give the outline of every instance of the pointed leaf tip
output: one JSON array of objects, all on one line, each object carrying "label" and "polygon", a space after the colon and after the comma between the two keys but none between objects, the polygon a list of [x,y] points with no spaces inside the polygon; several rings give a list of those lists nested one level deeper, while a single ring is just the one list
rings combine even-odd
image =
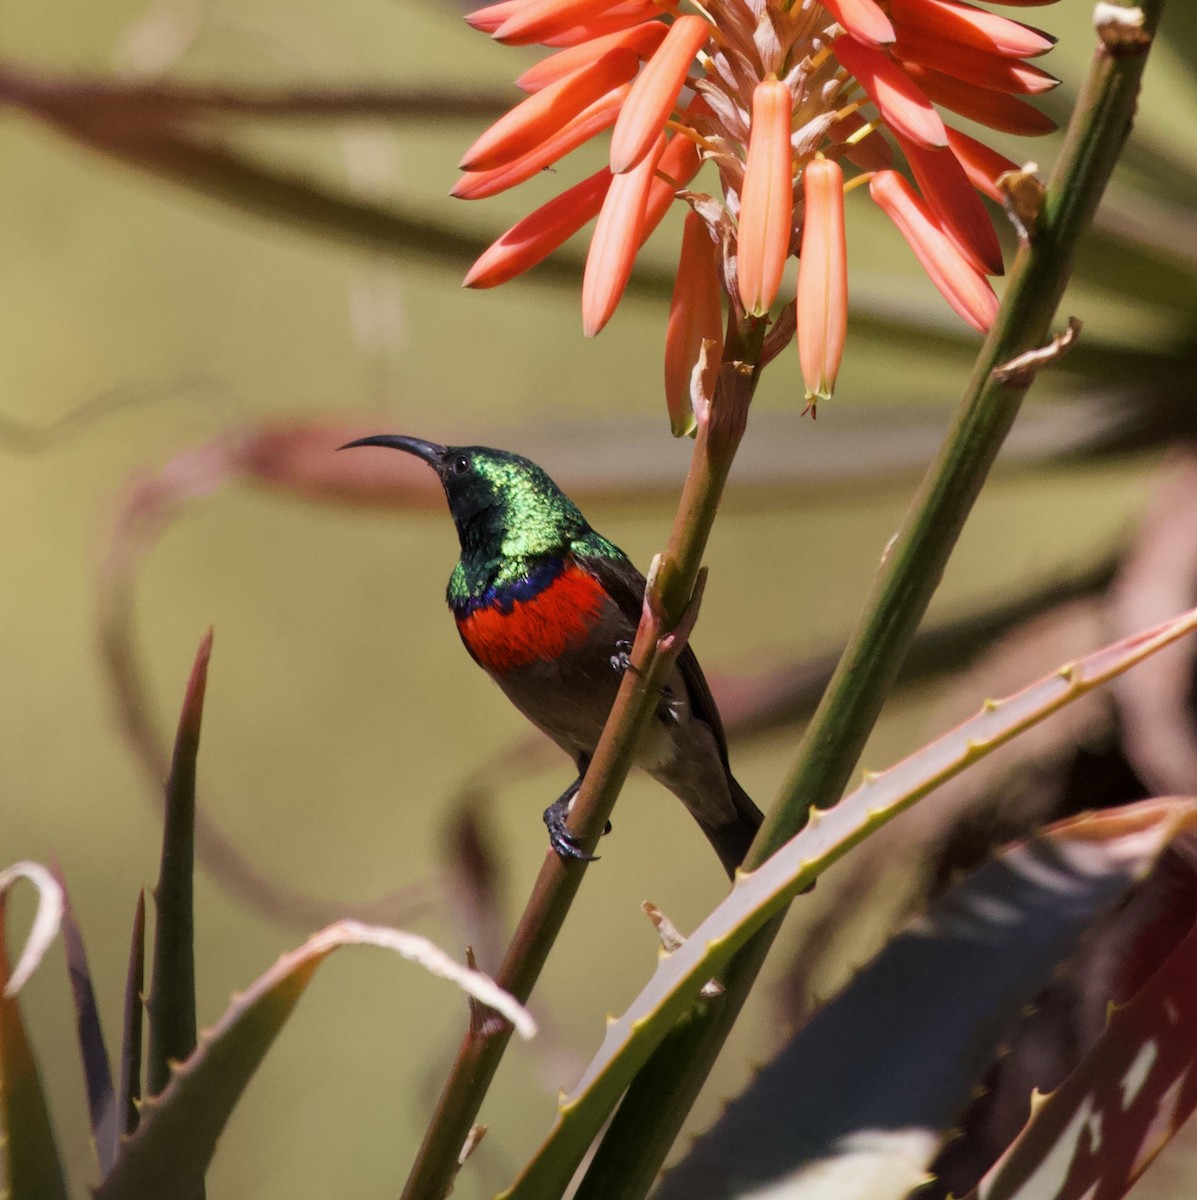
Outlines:
[{"label": "pointed leaf tip", "polygon": [[214,636],[214,627],[209,627],[199,644],[187,685],[181,710],[179,729],[180,739],[186,734],[188,741],[197,744],[201,726],[208,671]]}]

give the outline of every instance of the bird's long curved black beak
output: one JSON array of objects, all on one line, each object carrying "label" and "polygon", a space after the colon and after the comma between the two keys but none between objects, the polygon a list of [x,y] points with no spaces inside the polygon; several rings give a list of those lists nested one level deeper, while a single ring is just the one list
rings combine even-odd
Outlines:
[{"label": "bird's long curved black beak", "polygon": [[399,435],[376,435],[352,441],[338,448],[340,450],[351,448],[369,446],[377,446],[395,449],[409,453],[423,460],[435,469],[439,469],[446,452],[445,446],[417,438]]}]

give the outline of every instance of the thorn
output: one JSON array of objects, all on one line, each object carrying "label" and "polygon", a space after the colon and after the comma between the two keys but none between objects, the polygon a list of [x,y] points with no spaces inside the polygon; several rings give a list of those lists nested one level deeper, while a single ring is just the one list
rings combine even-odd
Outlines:
[{"label": "thorn", "polygon": [[1000,706],[1000,702],[990,698],[986,698],[983,702],[982,707],[982,711],[986,713],[991,713],[997,711]]},{"label": "thorn", "polygon": [[458,1157],[458,1167],[462,1166],[479,1145],[487,1133],[488,1127],[482,1124],[475,1124],[471,1128],[464,1142]]},{"label": "thorn", "polygon": [[642,910],[656,929],[661,942],[664,953],[668,955],[681,948],[686,940],[671,920],[667,917],[650,901],[644,901],[641,906]]},{"label": "thorn", "polygon": [[998,382],[1021,388],[1029,387],[1043,367],[1059,361],[1077,343],[1083,324],[1074,316],[1069,316],[1067,330],[1054,336],[1047,345],[1016,356],[991,371],[991,377]]}]

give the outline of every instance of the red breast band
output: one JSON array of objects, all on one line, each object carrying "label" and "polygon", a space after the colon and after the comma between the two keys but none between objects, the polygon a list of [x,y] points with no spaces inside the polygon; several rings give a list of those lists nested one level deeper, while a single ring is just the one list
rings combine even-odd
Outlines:
[{"label": "red breast band", "polygon": [[537,661],[553,661],[568,648],[583,641],[597,622],[607,599],[605,591],[597,579],[575,565],[570,565],[538,594],[525,600],[516,601],[507,613],[497,605],[477,609],[457,619],[459,633],[472,656],[488,671],[500,675]]}]

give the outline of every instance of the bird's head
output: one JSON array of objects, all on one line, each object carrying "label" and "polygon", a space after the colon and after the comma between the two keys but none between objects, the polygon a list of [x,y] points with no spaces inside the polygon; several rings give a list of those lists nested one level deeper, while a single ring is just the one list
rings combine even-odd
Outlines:
[{"label": "bird's head", "polygon": [[541,468],[523,456],[482,446],[447,446],[404,435],[378,435],[352,441],[340,449],[375,446],[399,450],[422,459],[438,474],[464,551],[525,556],[557,552],[589,528],[578,510]]}]

